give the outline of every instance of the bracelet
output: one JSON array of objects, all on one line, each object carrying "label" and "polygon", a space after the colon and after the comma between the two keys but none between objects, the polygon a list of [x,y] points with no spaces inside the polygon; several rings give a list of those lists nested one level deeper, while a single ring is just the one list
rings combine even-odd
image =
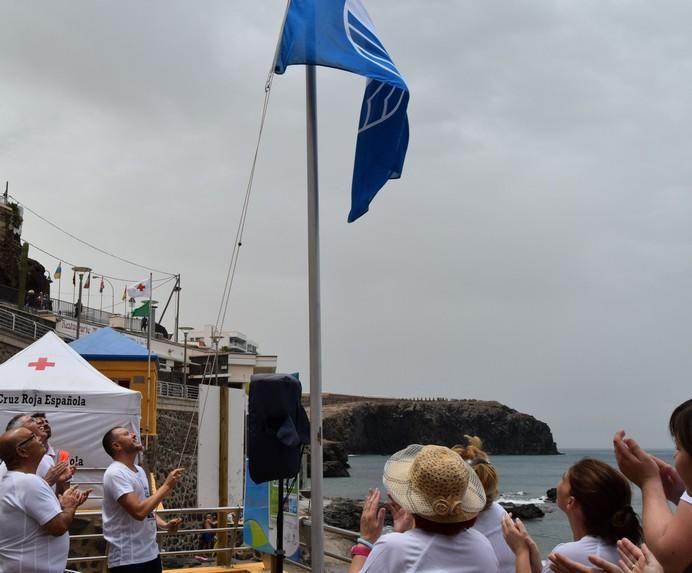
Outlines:
[{"label": "bracelet", "polygon": [[357,544],[352,547],[351,551],[351,555],[355,557],[355,556],[359,556],[368,557],[371,551],[371,549],[363,545]]},{"label": "bracelet", "polygon": [[371,550],[372,550],[374,544],[370,542],[364,538],[360,537],[358,537],[355,544],[359,544],[364,546]]}]

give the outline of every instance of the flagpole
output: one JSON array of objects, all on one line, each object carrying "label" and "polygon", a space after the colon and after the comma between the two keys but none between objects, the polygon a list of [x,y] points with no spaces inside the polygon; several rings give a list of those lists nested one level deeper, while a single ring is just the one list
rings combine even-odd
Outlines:
[{"label": "flagpole", "polygon": [[322,408],[321,337],[320,266],[319,233],[319,203],[316,95],[316,70],[314,65],[306,65],[306,116],[307,138],[307,195],[308,217],[308,267],[309,289],[309,327],[310,401],[311,479],[311,569],[320,573],[324,571],[323,491]]},{"label": "flagpole", "polygon": [[174,288],[176,296],[175,315],[174,326],[174,341],[178,344],[178,331],[180,330],[179,325],[180,294],[181,287],[180,284],[180,273],[176,277],[176,284]]},{"label": "flagpole", "polygon": [[150,434],[152,425],[151,414],[152,410],[151,407],[152,403],[151,390],[151,336],[153,325],[153,318],[152,295],[153,286],[152,282],[152,273],[150,273],[149,280],[149,300],[148,317],[147,340],[147,384],[146,388],[147,394],[147,433]]},{"label": "flagpole", "polygon": [[[57,307],[57,313],[61,315],[61,286],[62,268],[61,271],[60,275],[58,279],[58,288]],[[59,266],[61,269],[61,263],[60,261]]]},{"label": "flagpole", "polygon": [[[91,273],[89,273],[87,281],[88,283],[89,291],[87,294],[87,309],[91,308],[90,307],[90,302],[91,282]],[[88,316],[88,312],[87,310],[87,314]]]}]

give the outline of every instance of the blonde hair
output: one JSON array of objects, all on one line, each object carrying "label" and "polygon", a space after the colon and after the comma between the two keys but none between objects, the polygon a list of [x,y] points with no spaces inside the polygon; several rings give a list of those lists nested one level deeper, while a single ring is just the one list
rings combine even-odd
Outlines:
[{"label": "blonde hair", "polygon": [[486,452],[482,450],[482,441],[479,437],[475,436],[464,435],[467,441],[467,446],[455,445],[452,449],[473,467],[484,488],[486,496],[486,504],[484,509],[487,509],[499,495],[498,488],[498,476],[495,468],[490,462],[489,457]]}]

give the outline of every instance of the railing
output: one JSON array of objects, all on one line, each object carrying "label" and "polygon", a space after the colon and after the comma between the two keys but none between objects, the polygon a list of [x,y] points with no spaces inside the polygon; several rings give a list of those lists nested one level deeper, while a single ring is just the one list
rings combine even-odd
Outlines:
[{"label": "railing", "polygon": [[[308,552],[311,553],[311,546],[310,542],[311,538],[311,529],[312,525],[309,517],[304,516],[299,519],[300,527],[306,531],[302,532],[301,533],[300,537],[307,540],[307,542],[300,542],[301,547],[307,548]],[[323,527],[324,532],[328,532],[353,541],[354,545],[359,536],[359,533],[325,524]],[[352,558],[325,550],[324,555],[345,563],[350,563]]]},{"label": "railing", "polygon": [[[83,302],[80,320],[84,320],[101,324],[108,325],[110,318],[118,315],[102,309],[98,309],[86,306]],[[76,318],[76,303],[73,303],[55,298],[51,298],[51,310],[57,314],[68,317]]]},{"label": "railing", "polygon": [[[195,527],[178,529],[176,532],[158,531],[158,537],[169,537],[189,535],[197,536],[203,533],[218,533],[218,542],[213,549],[197,549],[165,550],[160,552],[162,560],[179,557],[207,555],[212,558],[216,555],[218,563],[224,559],[219,554],[226,554],[232,565],[236,561],[236,555],[241,551],[252,551],[251,547],[236,541],[243,529],[240,517],[243,507],[235,506],[223,507],[189,508],[158,510],[157,514],[168,515],[203,515],[208,513],[217,514],[228,519],[228,525],[208,529]],[[91,554],[70,557],[67,561],[68,567],[73,568],[74,564],[90,562],[107,562],[107,554]],[[308,542],[300,542],[300,546],[310,551],[310,536],[311,520],[307,517],[300,517],[300,537]],[[70,542],[94,541],[100,543],[105,542],[102,532],[70,535]],[[355,542],[359,535],[355,532],[336,527],[325,525],[324,531]],[[76,517],[87,519],[100,519],[101,511],[85,510],[76,512]],[[328,551],[324,551],[324,555],[346,564],[351,562],[351,557]],[[291,560],[290,564],[311,572],[311,566]],[[84,550],[84,545],[80,543],[80,548]]]},{"label": "railing", "polygon": [[0,307],[0,329],[8,330],[17,335],[35,340],[42,336],[53,329],[47,325],[32,320],[20,314],[11,311],[5,308]]},{"label": "railing", "polygon": [[199,395],[199,387],[196,385],[187,385],[171,382],[169,382],[158,380],[158,396],[181,398],[193,400],[197,400]]},{"label": "railing", "polygon": [[[198,535],[202,533],[220,533],[218,546],[212,549],[197,549],[166,551],[161,551],[160,555],[163,561],[167,558],[185,556],[192,556],[223,553],[229,555],[231,562],[235,557],[235,553],[240,550],[251,550],[251,548],[241,543],[236,545],[236,534],[227,535],[231,532],[242,532],[243,527],[240,523],[240,519],[236,518],[236,523],[231,523],[227,526],[208,529],[193,528],[187,529],[179,529],[174,532],[158,531],[158,537],[167,536]],[[189,515],[210,513],[239,516],[243,507],[231,506],[229,507],[191,508],[157,510],[157,514],[170,515]],[[78,563],[107,561],[107,554],[73,556],[67,559],[68,566]],[[70,542],[81,541],[91,541],[105,542],[103,533],[91,533],[70,535]],[[76,517],[89,520],[101,517],[101,511],[84,510],[76,512]]]}]

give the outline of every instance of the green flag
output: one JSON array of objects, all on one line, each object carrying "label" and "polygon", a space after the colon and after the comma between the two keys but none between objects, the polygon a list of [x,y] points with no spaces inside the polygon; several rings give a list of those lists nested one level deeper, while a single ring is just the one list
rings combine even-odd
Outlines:
[{"label": "green flag", "polygon": [[132,315],[132,317],[148,317],[149,315],[149,302],[147,301],[139,307],[133,310]]}]

